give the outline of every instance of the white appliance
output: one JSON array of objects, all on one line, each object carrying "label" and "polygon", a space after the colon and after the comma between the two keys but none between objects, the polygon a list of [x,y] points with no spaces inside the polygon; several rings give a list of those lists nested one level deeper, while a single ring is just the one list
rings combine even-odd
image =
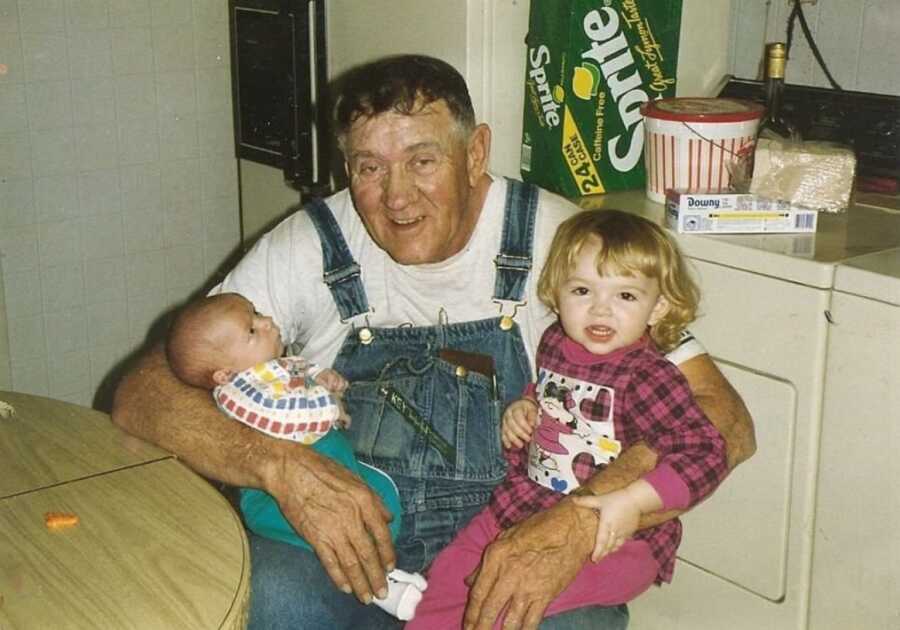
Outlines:
[{"label": "white appliance", "polygon": [[[880,295],[887,282],[871,280],[872,293],[843,298],[860,285],[850,267],[861,256],[895,256],[900,242],[900,213],[858,205],[841,214],[822,214],[816,235],[677,235],[677,239],[698,273],[703,293],[700,319],[691,326],[748,405],[757,427],[758,453],[739,468],[709,500],[684,517],[685,534],[672,584],[650,590],[631,605],[631,630],[703,630],[775,628],[789,630],[814,630],[842,627],[895,628],[900,609],[894,596],[900,571],[896,539],[900,506],[896,457],[898,405],[897,332],[897,273],[894,269],[892,298]],[[641,192],[602,195],[586,203],[599,207],[618,207],[662,221],[663,206],[648,201]],[[872,358],[863,351],[851,356],[852,342],[837,342],[841,335],[870,344]],[[841,606],[844,601],[848,623],[832,625],[830,614]],[[857,625],[852,614],[865,611],[874,622]],[[845,305],[857,299],[874,308]],[[858,582],[867,571],[874,577]],[[868,591],[862,586],[881,582]],[[844,583],[857,580],[858,588]]]},{"label": "white appliance", "polygon": [[896,602],[900,586],[900,501],[897,487],[900,471],[900,385],[900,248],[851,259],[837,268],[830,311],[833,324],[829,332],[815,521],[810,628],[900,628],[900,603]]}]

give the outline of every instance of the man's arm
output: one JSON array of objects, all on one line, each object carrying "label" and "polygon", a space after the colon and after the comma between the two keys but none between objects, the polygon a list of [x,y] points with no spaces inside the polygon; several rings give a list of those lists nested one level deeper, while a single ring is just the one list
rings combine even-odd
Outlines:
[{"label": "man's arm", "polygon": [[209,391],[184,384],[169,369],[162,346],[157,346],[138,359],[125,375],[116,390],[113,403],[112,420],[128,432],[174,453],[186,464],[198,473],[231,485],[264,488],[276,459],[272,450],[280,446],[276,441],[255,439],[252,430],[238,423],[228,422],[216,408]]},{"label": "man's arm", "polygon": [[678,366],[686,378],[688,382],[695,400],[726,441],[727,457],[729,471],[748,459],[755,453],[757,448],[753,421],[742,399],[708,355],[703,354],[686,361]]},{"label": "man's arm", "polygon": [[[503,532],[485,551],[481,565],[469,579],[472,585],[464,623],[466,629],[487,630],[508,603],[505,628],[536,629],[548,604],[568,586],[590,557],[597,526],[597,515],[591,510],[576,506],[570,498],[565,498],[552,508],[539,513]],[[726,441],[729,471],[753,454],[756,446],[752,420],[742,400],[708,355],[699,355],[678,366],[688,381],[695,399]],[[576,492],[601,495],[624,487],[655,468],[657,455],[642,442],[627,449],[600,474],[596,475]],[[671,511],[663,514],[654,514],[641,518],[641,527],[645,528],[672,518],[681,512]],[[546,566],[556,567],[554,571],[545,571]]]},{"label": "man's arm", "polygon": [[[756,449],[755,433],[751,416],[741,398],[708,355],[704,354],[691,358],[678,366],[686,378],[695,400],[725,440],[728,470],[732,470],[755,453]],[[628,449],[619,460],[604,470],[602,475],[596,475],[575,493],[581,494],[601,494],[622,488],[656,467],[657,455],[641,441]],[[651,527],[676,517],[684,512],[682,509],[645,515],[641,520],[640,529]]]},{"label": "man's arm", "polygon": [[386,592],[385,572],[394,568],[395,558],[387,522],[392,518],[381,502],[360,479],[342,466],[296,442],[276,439],[226,418],[216,409],[209,391],[185,385],[171,372],[161,345],[148,352],[127,372],[115,393],[112,414],[113,421],[127,431],[174,453],[196,472],[231,485],[263,489],[275,498],[288,521],[311,545],[336,586],[345,592],[354,592],[361,601],[369,601],[373,593]]}]

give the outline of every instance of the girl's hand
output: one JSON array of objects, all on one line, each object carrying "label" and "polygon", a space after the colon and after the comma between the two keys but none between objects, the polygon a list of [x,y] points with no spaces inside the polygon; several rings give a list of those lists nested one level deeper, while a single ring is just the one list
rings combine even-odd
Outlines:
[{"label": "girl's hand", "polygon": [[592,561],[596,563],[605,556],[619,549],[625,541],[633,535],[637,528],[642,513],[638,505],[624,489],[597,496],[577,496],[572,498],[576,505],[592,509],[598,513],[599,519],[594,547],[591,557]]},{"label": "girl's hand", "polygon": [[530,398],[522,398],[510,404],[504,413],[502,420],[502,428],[501,433],[502,443],[505,448],[521,448],[531,440],[534,429],[538,422],[538,407],[536,401]]}]

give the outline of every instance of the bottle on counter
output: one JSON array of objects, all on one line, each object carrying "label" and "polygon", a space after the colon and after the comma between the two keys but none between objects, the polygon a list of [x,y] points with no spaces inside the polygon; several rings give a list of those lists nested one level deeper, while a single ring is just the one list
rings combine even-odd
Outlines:
[{"label": "bottle on counter", "polygon": [[784,88],[785,70],[787,58],[787,48],[783,42],[767,43],[765,50],[765,81],[766,111],[759,125],[757,134],[759,138],[789,141],[800,141],[801,137],[796,125],[789,118],[785,116],[782,109]]}]

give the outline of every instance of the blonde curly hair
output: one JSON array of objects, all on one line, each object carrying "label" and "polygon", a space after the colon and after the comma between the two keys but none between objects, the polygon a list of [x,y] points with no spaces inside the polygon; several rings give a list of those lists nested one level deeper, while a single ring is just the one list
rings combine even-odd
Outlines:
[{"label": "blonde curly hair", "polygon": [[632,275],[636,273],[658,280],[661,294],[669,303],[668,312],[650,328],[650,336],[661,351],[667,352],[676,346],[685,327],[695,319],[700,298],[699,289],[691,276],[683,257],[675,244],[661,227],[646,219],[618,210],[583,210],[560,224],[553,239],[549,255],[539,278],[538,295],[542,302],[556,312],[558,290],[569,276],[584,245],[592,236],[601,239],[603,245],[597,257],[596,268],[600,275]]}]

